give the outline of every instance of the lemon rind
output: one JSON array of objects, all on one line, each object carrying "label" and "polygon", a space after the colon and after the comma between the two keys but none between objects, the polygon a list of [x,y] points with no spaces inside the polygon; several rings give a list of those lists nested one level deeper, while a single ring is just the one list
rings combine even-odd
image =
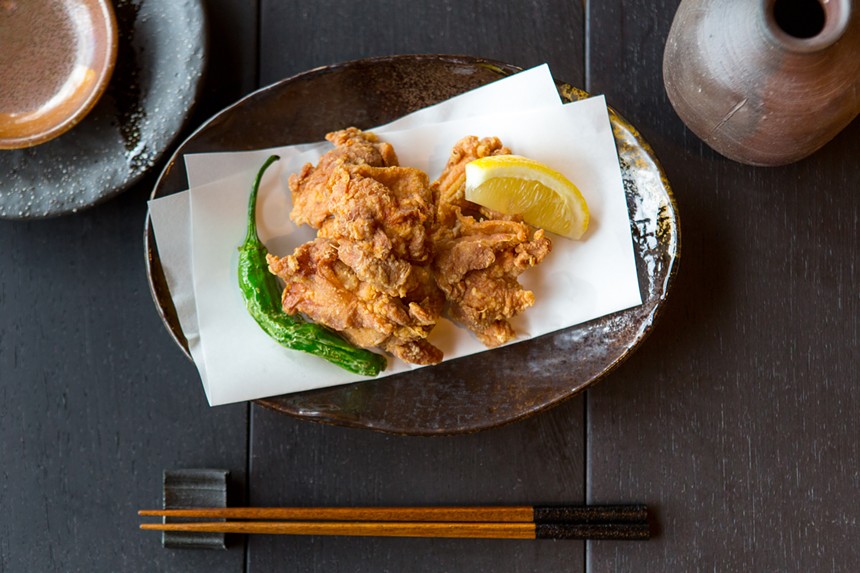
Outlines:
[{"label": "lemon rind", "polygon": [[[571,223],[567,231],[555,230],[550,228],[546,230],[574,239],[579,239],[586,233],[590,220],[590,214],[585,199],[577,187],[564,175],[541,163],[526,157],[511,155],[500,155],[481,158],[468,163],[465,167],[466,181],[466,199],[480,204],[480,199],[476,202],[474,192],[489,180],[504,177],[536,181],[551,190],[564,202],[566,211],[571,215],[570,219]],[[523,173],[523,167],[528,169],[527,174]]]}]

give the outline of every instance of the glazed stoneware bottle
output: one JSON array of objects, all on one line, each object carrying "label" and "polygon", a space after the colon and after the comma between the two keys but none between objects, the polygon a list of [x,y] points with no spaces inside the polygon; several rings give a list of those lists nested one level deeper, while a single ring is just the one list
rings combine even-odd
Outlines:
[{"label": "glazed stoneware bottle", "polygon": [[670,101],[681,119],[696,135],[719,153],[733,160],[752,165],[784,165],[806,157],[832,139],[860,113],[860,1],[844,0],[681,0],[667,39],[663,64],[664,82]]}]

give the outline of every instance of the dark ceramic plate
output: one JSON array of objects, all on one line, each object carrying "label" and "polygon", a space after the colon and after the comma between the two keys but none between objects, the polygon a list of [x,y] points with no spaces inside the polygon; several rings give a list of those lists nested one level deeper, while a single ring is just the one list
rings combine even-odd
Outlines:
[{"label": "dark ceramic plate", "polygon": [[51,141],[32,148],[0,152],[0,218],[15,219],[44,218],[72,213],[105,200],[126,189],[152,168],[180,132],[196,100],[205,61],[206,41],[204,14],[199,0],[116,0],[114,4],[119,34],[119,42],[116,66],[106,92],[90,113],[70,131]]},{"label": "dark ceramic plate", "polygon": [[[631,125],[610,109],[629,209],[643,305],[517,344],[374,381],[268,398],[257,403],[291,415],[311,420],[396,433],[426,435],[471,432],[515,421],[553,406],[599,380],[630,354],[652,329],[677,267],[680,243],[677,210],[666,178],[651,150]],[[468,57],[438,56],[398,56],[352,62],[309,71],[260,90],[215,116],[178,148],[154,189],[153,198],[183,190],[187,185],[182,155],[189,152],[253,149],[320,140],[326,133],[352,124],[366,129],[519,71],[515,66]],[[188,353],[187,343],[179,325],[159,261],[151,228],[146,220],[146,243],[150,284],[155,302],[176,342]],[[559,93],[568,101],[588,97],[583,91],[558,82]]]}]

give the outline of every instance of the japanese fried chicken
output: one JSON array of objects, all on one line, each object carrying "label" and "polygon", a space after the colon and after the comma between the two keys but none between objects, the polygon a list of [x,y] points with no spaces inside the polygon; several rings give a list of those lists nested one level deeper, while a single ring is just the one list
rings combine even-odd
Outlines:
[{"label": "japanese fried chicken", "polygon": [[[444,300],[430,278],[416,281],[416,287],[403,297],[394,297],[383,292],[367,281],[362,280],[348,264],[340,260],[338,244],[330,239],[319,237],[314,240],[298,247],[292,255],[282,258],[268,255],[270,271],[284,279],[286,286],[282,296],[283,309],[289,314],[301,312],[315,321],[340,332],[353,343],[366,348],[377,346],[408,362],[419,364],[433,364],[441,361],[443,352],[425,340],[438,319]],[[418,273],[429,273],[428,269],[418,269]]]},{"label": "japanese fried chicken", "polygon": [[471,330],[482,343],[489,347],[495,347],[510,341],[516,335],[508,320],[534,304],[535,294],[522,288],[517,279],[521,273],[542,261],[551,250],[551,243],[542,229],[532,233],[531,228],[516,217],[507,216],[467,201],[465,197],[465,165],[478,158],[511,153],[496,137],[481,139],[468,135],[454,146],[445,169],[433,186],[437,204],[437,215],[433,238],[435,249],[433,272],[437,284],[445,294],[451,318]]},{"label": "japanese fried chicken", "polygon": [[399,166],[393,148],[371,134],[351,128],[326,136],[336,147],[322,157],[317,166],[306,164],[300,173],[289,178],[294,205],[291,217],[296,223],[306,223],[318,230],[317,240],[298,248],[290,258],[269,257],[270,270],[286,282],[282,303],[287,313],[301,312],[313,320],[341,332],[352,342],[362,347],[378,346],[406,361],[419,364],[432,364],[441,361],[443,352],[425,340],[442,312],[444,297],[435,285],[430,269],[431,251],[430,233],[435,214],[428,177],[421,170]]},{"label": "japanese fried chicken", "polygon": [[349,168],[359,165],[367,165],[380,167],[397,166],[399,162],[392,146],[379,140],[373,133],[365,133],[353,127],[330,133],[325,138],[336,146],[321,158],[317,165],[305,164],[299,173],[291,175],[289,181],[293,202],[293,209],[290,215],[291,219],[298,224],[307,224],[317,229],[323,221],[332,215],[329,194],[329,180],[335,170],[342,168]]},{"label": "japanese fried chicken", "polygon": [[467,137],[457,143],[440,178],[431,185],[424,171],[400,166],[393,148],[370,133],[350,128],[326,136],[336,146],[315,165],[308,164],[289,180],[293,201],[292,220],[318,229],[317,239],[298,247],[292,255],[281,258],[269,254],[269,270],[284,280],[283,307],[288,314],[300,313],[343,334],[350,342],[363,347],[377,346],[410,363],[433,364],[442,360],[442,352],[426,339],[447,305],[449,316],[473,332],[486,345],[493,348],[514,338],[509,319],[534,303],[534,294],[521,288],[516,278],[525,270],[539,263],[551,250],[550,240],[518,219],[488,210],[464,199],[465,163],[490,154],[511,153],[495,138]]}]

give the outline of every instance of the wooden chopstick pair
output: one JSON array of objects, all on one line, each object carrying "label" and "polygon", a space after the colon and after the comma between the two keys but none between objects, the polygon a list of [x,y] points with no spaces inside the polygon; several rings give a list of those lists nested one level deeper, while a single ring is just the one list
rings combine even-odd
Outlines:
[{"label": "wooden chopstick pair", "polygon": [[179,518],[228,519],[242,521],[218,521],[155,523],[141,524],[141,529],[149,530],[222,533],[361,536],[532,539],[593,539],[644,540],[650,537],[647,506],[641,505],[602,505],[598,506],[499,506],[395,507],[260,507],[142,510],[137,513],[142,516]]}]

